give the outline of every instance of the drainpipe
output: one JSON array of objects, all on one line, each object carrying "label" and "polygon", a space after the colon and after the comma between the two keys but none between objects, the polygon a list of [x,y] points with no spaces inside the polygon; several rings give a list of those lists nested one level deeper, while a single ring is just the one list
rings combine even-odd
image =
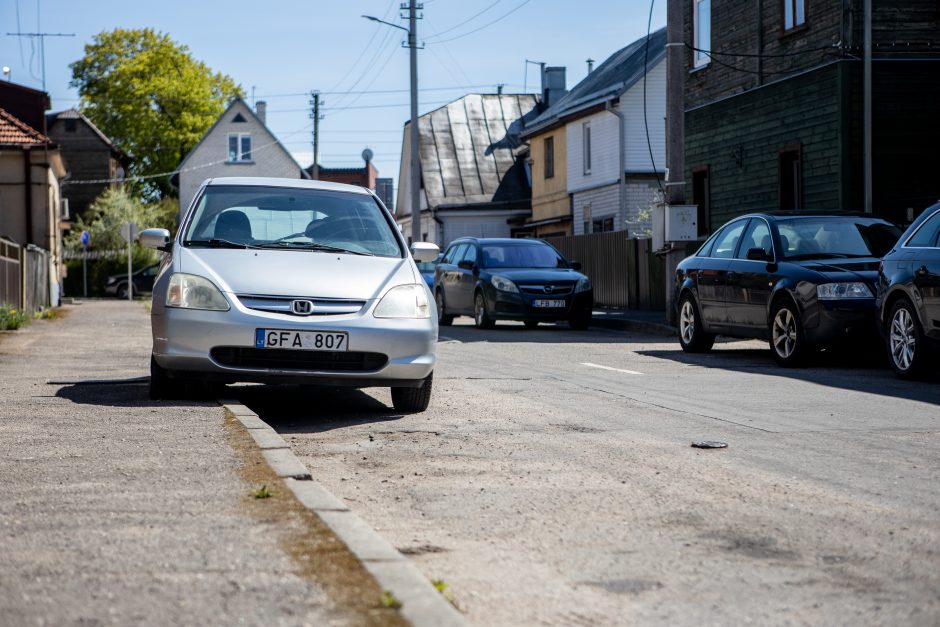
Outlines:
[{"label": "drainpipe", "polygon": [[872,213],[872,79],[872,0],[865,0],[864,5],[864,69],[863,88],[864,112],[863,116],[864,170],[863,177],[864,181],[864,213]]},{"label": "drainpipe", "polygon": [[32,190],[32,177],[31,152],[29,147],[23,147],[24,165],[25,197],[25,211],[26,245],[33,243],[33,239]]},{"label": "drainpipe", "polygon": [[619,122],[619,140],[618,144],[619,154],[619,171],[618,175],[619,191],[619,213],[623,230],[627,232],[626,223],[626,192],[625,169],[625,118],[623,113],[616,107],[612,105],[613,100],[608,100],[605,104],[606,110],[616,116]]}]

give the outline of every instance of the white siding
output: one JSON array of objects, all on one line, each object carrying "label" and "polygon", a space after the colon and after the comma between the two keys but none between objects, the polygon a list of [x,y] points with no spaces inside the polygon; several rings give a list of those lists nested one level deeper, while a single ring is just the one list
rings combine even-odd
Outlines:
[{"label": "white siding", "polygon": [[[616,182],[618,178],[619,160],[618,154],[619,146],[618,136],[619,122],[616,116],[606,111],[602,111],[570,122],[566,127],[567,149],[567,189],[569,193]],[[584,173],[583,146],[583,126],[587,122],[591,128],[591,171],[588,175]]]},{"label": "white siding", "polygon": [[[301,178],[301,169],[289,153],[276,143],[276,138],[255,117],[243,102],[237,100],[187,158],[179,175],[180,189],[180,213],[184,215],[200,185],[208,178],[231,176],[246,177],[262,177]],[[229,133],[250,133],[252,140],[252,161],[241,163],[227,163],[228,151],[228,137]],[[240,113],[246,122],[231,122]]]},{"label": "white siding", "polygon": [[[584,223],[587,213],[591,221],[608,217],[614,217],[614,231],[620,231],[625,228],[619,210],[619,185],[615,184],[573,194],[573,205],[574,235],[584,234]],[[651,209],[659,197],[659,189],[654,180],[648,177],[643,180],[637,180],[628,176],[626,184],[626,228],[630,237],[648,237],[651,232]]]},{"label": "white siding", "polygon": [[485,217],[467,217],[449,216],[443,219],[444,242],[442,247],[456,239],[462,237],[508,238],[511,234],[507,220],[510,214],[502,213]]},{"label": "white siding", "polygon": [[[640,80],[622,96],[620,106],[625,115],[625,145],[626,159],[625,168],[627,172],[653,172],[643,113],[643,80]],[[649,70],[646,98],[646,109],[653,155],[657,172],[665,172],[665,110],[666,88],[666,64],[664,60]]]}]

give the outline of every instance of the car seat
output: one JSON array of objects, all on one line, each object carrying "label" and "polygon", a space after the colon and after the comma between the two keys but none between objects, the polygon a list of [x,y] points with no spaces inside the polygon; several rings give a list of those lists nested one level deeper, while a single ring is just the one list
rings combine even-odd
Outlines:
[{"label": "car seat", "polygon": [[239,210],[228,210],[223,212],[217,217],[214,234],[216,239],[222,239],[239,243],[247,243],[253,239],[250,221],[245,213]]}]

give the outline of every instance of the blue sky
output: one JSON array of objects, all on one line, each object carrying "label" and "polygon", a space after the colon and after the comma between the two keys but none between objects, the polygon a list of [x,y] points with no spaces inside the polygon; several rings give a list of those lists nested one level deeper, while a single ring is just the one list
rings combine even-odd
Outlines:
[{"label": "blue sky", "polygon": [[[18,30],[76,34],[75,38],[46,38],[46,84],[55,111],[77,105],[77,94],[69,88],[69,63],[81,57],[83,47],[98,32],[118,28],[150,27],[167,33],[176,41],[187,46],[196,58],[233,77],[250,96],[268,101],[268,126],[304,166],[311,164],[311,127],[307,92],[315,88],[323,93],[325,119],[321,120],[321,164],[330,167],[359,167],[363,148],[372,148],[380,176],[398,177],[402,125],[408,118],[408,50],[400,47],[405,32],[360,18],[367,13],[399,24],[399,0],[348,0],[342,2],[278,0],[210,2],[171,0],[143,2],[139,0],[0,0],[0,65],[11,67],[13,82],[41,88],[38,45],[4,34]],[[417,30],[427,45],[419,54],[420,113],[426,112],[470,92],[494,93],[499,82],[507,93],[523,92],[527,59],[566,66],[569,88],[585,76],[588,57],[599,61],[646,33],[649,3],[635,0],[463,0],[427,0]],[[665,24],[665,0],[654,4],[653,30]],[[528,91],[538,91],[538,66],[528,65]]]}]

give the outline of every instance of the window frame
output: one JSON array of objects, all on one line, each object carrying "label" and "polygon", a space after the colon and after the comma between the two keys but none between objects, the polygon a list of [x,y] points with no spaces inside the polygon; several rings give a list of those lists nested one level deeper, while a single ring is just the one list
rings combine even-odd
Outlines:
[{"label": "window frame", "polygon": [[737,247],[738,250],[734,253],[733,259],[740,261],[748,261],[756,263],[768,263],[767,261],[759,260],[750,260],[746,258],[747,249],[743,248],[743,244],[756,228],[758,224],[762,223],[766,226],[770,240],[770,256],[772,260],[776,261],[777,257],[774,241],[774,232],[769,222],[761,216],[756,216],[751,218],[742,233],[740,241]]},{"label": "window frame", "polygon": [[586,176],[591,174],[592,167],[591,150],[591,121],[582,122],[582,158],[583,174]]},{"label": "window frame", "polygon": [[543,144],[544,158],[543,171],[544,179],[554,178],[554,136],[545,137]]},{"label": "window frame", "polygon": [[[782,146],[778,152],[778,208],[781,210],[793,210],[798,211],[804,209],[804,153],[801,144],[795,143]],[[795,191],[796,202],[794,207],[783,207],[784,191],[784,175],[783,168],[785,155],[789,155],[796,154],[798,164],[797,183],[798,187]]]},{"label": "window frame", "polygon": [[[253,150],[252,141],[250,132],[230,132],[227,136],[227,158],[226,163],[249,163],[253,162],[252,156]],[[233,138],[235,141],[236,150],[235,158],[232,158],[232,152],[231,148]],[[248,149],[247,153],[243,150],[245,138],[248,140]]]},{"label": "window frame", "polygon": [[940,208],[939,208],[922,222],[922,223],[903,244],[903,248],[920,249],[929,249],[940,248],[940,228],[934,235],[932,243],[925,246],[912,244],[912,240],[920,234],[932,221],[936,219],[940,220]]},{"label": "window frame", "polygon": [[[781,0],[781,28],[783,33],[791,33],[806,28],[806,0]],[[802,9],[802,21],[797,22],[798,8]],[[793,22],[791,25],[787,26],[788,12],[788,8],[790,11],[790,17]]]},{"label": "window frame", "polygon": [[[711,61],[710,55],[702,50],[711,51],[712,40],[711,0],[692,0],[693,4],[693,61],[693,68],[697,69],[705,67],[709,65]],[[701,19],[700,14],[702,9],[702,5],[706,5],[707,9],[708,24],[707,41],[702,41],[699,28]]]},{"label": "window frame", "polygon": [[[719,230],[711,244],[711,248],[707,257],[713,259],[720,259],[735,260],[738,248],[739,248],[745,231],[751,219],[742,217],[731,221]],[[738,223],[742,224],[741,232],[736,243],[730,253],[730,256],[725,256],[719,257],[715,256],[715,246],[735,228]]]}]

